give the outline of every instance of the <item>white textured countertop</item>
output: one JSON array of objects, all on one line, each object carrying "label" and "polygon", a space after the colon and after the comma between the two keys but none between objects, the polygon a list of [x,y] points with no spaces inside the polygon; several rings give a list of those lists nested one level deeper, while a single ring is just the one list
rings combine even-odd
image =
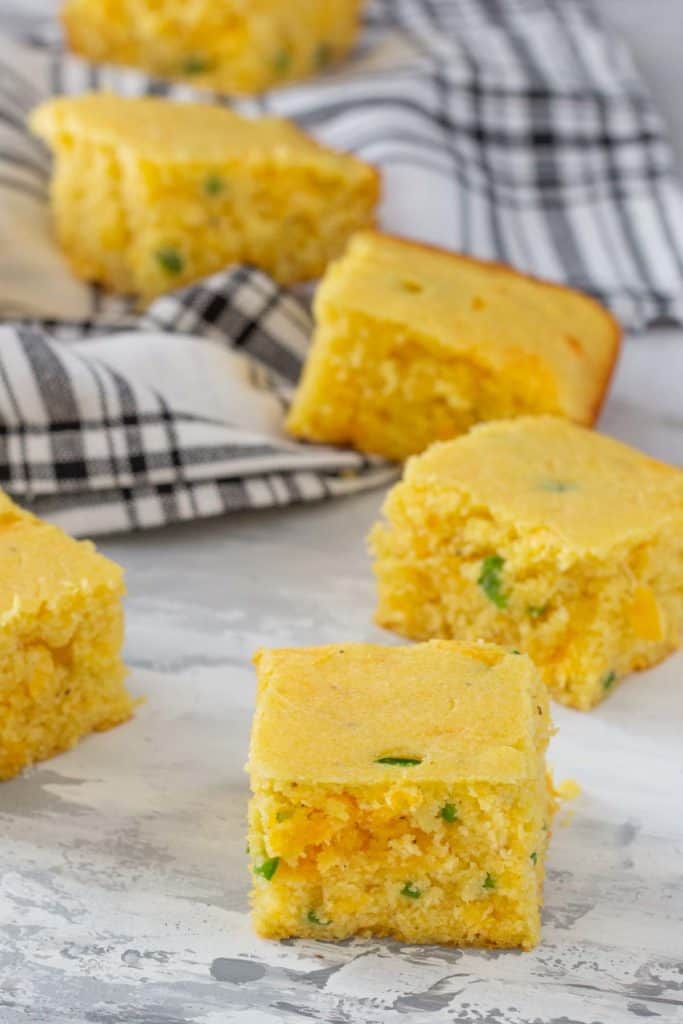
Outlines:
[{"label": "white textured countertop", "polygon": [[[558,730],[549,755],[558,777],[576,777],[584,790],[569,814],[562,812],[550,851],[542,944],[530,954],[405,947],[382,942],[263,942],[252,935],[246,912],[249,881],[244,850],[247,781],[243,771],[255,685],[248,659],[258,645],[334,642],[343,639],[393,640],[370,625],[375,593],[363,539],[383,497],[377,493],[333,504],[224,519],[103,542],[101,548],[126,566],[129,586],[127,654],[133,692],[147,696],[133,723],[97,737],[0,788],[0,1024],[270,1024],[314,1021],[323,1024],[442,1024],[611,1024],[651,1017],[666,1024],[683,1020],[683,655],[628,681],[591,715],[554,707]],[[669,330],[629,340],[600,427],[671,462],[683,463],[683,331]],[[678,141],[683,142],[674,57],[683,35],[682,0],[602,0],[606,11],[614,10],[675,116]],[[653,59],[652,38],[661,39],[662,61]]]}]

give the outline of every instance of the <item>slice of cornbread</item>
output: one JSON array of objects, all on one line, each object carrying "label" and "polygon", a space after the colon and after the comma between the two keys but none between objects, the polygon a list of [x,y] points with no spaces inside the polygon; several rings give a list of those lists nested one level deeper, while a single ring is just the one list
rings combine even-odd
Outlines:
[{"label": "slice of cornbread", "polygon": [[616,359],[621,332],[611,315],[590,298],[572,290],[536,280],[497,264],[487,263],[372,232],[363,232],[353,239],[345,255],[329,269],[315,299],[316,332],[302,380],[288,418],[288,428],[294,435],[317,441],[351,445],[364,452],[399,460],[423,450],[432,442],[456,437],[478,421],[549,412],[589,425],[596,417]]},{"label": "slice of cornbread", "polygon": [[361,644],[257,652],[258,691],[249,762],[253,795],[250,805],[249,847],[254,876],[253,913],[256,930],[266,937],[305,936],[328,939],[359,935],[391,936],[406,941],[531,948],[538,940],[545,852],[554,805],[544,757],[551,730],[546,691],[531,660],[489,645],[436,641],[411,647],[393,648]]},{"label": "slice of cornbread", "polygon": [[134,706],[124,687],[125,670],[120,656],[123,634],[122,573],[119,567],[96,552],[91,543],[74,541],[58,529],[21,510],[0,491],[0,780],[9,778],[28,765],[74,746],[78,740],[91,731],[107,729],[129,718]]},{"label": "slice of cornbread", "polygon": [[274,118],[246,119],[221,106],[169,102],[158,98],[126,99],[107,94],[91,94],[53,100],[36,109],[31,118],[32,129],[53,147],[57,159],[51,192],[58,238],[77,275],[120,292],[137,293],[147,299],[236,262],[248,262],[264,269],[280,282],[288,283],[315,277],[342,248],[353,230],[371,223],[379,188],[377,171],[353,157],[323,148],[286,120]]},{"label": "slice of cornbread", "polygon": [[236,94],[253,93],[322,71],[346,54],[357,36],[361,0],[214,0],[66,0],[61,13],[67,40],[73,50],[93,60],[114,62],[135,66],[162,77],[186,79],[199,86]]},{"label": "slice of cornbread", "polygon": [[387,521],[374,527],[370,540],[379,588],[378,623],[412,638],[443,637],[480,638],[520,648],[532,656],[556,700],[584,710],[602,701],[624,674],[660,661],[679,645],[683,618],[683,472],[614,440],[554,417],[529,417],[479,426],[462,439],[435,445],[408,463],[403,480],[389,494],[384,510]]}]

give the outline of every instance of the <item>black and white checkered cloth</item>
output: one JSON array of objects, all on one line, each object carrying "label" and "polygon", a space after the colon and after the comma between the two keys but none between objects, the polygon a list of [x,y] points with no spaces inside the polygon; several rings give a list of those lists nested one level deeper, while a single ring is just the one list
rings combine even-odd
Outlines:
[{"label": "black and white checkered cloth", "polygon": [[[248,508],[276,506],[359,490],[387,480],[394,470],[350,452],[295,444],[282,433],[282,414],[300,371],[312,324],[305,304],[251,268],[232,269],[155,303],[144,317],[135,316],[131,307],[71,278],[51,238],[47,197],[50,158],[25,129],[26,113],[48,95],[106,88],[129,96],[151,92],[191,99],[192,89],[153,82],[135,71],[98,67],[62,54],[54,19],[52,0],[0,0],[0,26],[14,33],[0,43],[0,317],[0,487],[79,535],[133,529]],[[523,270],[584,289],[608,304],[629,329],[664,319],[683,321],[683,204],[663,126],[625,48],[601,24],[589,0],[377,0],[369,5],[364,39],[347,65],[321,79],[234,104],[247,113],[266,111],[294,118],[324,142],[356,153],[381,167],[386,185],[380,220],[388,230],[483,257],[501,259]]]}]

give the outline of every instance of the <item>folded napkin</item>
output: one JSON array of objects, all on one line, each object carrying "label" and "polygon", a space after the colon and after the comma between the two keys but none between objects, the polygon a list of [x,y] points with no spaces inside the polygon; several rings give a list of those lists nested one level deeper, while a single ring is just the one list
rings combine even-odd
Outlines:
[{"label": "folded napkin", "polygon": [[[51,237],[47,196],[50,157],[25,129],[27,111],[49,95],[103,88],[129,95],[162,94],[185,100],[197,96],[188,86],[158,83],[133,70],[94,66],[61,52],[53,18],[41,17],[41,7],[0,1],[0,23],[15,34],[0,41],[0,318],[0,486],[78,535],[139,528],[248,508],[281,505],[372,487],[387,480],[395,470],[350,452],[294,443],[282,434],[282,413],[301,369],[311,325],[306,303],[249,267],[234,268],[157,302],[141,317],[126,300],[109,297],[71,277]],[[683,205],[662,123],[624,47],[604,28],[587,0],[377,0],[369,5],[362,42],[345,66],[318,79],[233,104],[247,114],[265,111],[293,118],[324,142],[354,152],[381,167],[385,184],[381,225],[391,231],[487,258],[584,289],[608,304],[629,329],[663,319],[683,320]]]}]

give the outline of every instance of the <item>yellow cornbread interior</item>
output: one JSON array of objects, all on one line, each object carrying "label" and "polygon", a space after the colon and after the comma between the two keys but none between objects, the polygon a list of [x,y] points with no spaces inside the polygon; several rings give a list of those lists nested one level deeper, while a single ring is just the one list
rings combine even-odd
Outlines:
[{"label": "yellow cornbread interior", "polygon": [[120,655],[123,636],[122,575],[120,568],[97,553],[89,542],[76,542],[57,529],[20,510],[0,491],[0,779],[10,778],[24,767],[72,747],[83,735],[115,725],[131,717],[133,704],[124,687],[125,670]]},{"label": "yellow cornbread interior", "polygon": [[249,262],[285,284],[321,275],[329,260],[339,254],[352,231],[371,223],[379,189],[377,171],[353,157],[322,148],[288,121],[275,118],[247,119],[219,106],[178,103],[154,98],[126,99],[106,94],[89,94],[75,98],[51,100],[32,114],[31,128],[52,146],[56,156],[51,195],[58,239],[76,274],[122,293],[136,293],[148,299],[237,262]]},{"label": "yellow cornbread interior", "polygon": [[555,699],[583,710],[600,702],[626,673],[654,664],[679,647],[683,622],[683,473],[614,440],[552,417],[514,419],[480,426],[465,437],[433,447],[408,463],[403,480],[390,492],[384,508],[385,521],[374,527],[370,538],[379,590],[377,623],[417,640],[432,637],[482,638],[526,651],[538,666]]},{"label": "yellow cornbread interior", "polygon": [[252,93],[321,72],[347,53],[357,34],[361,0],[289,0],[181,0],[70,0],[66,0],[61,13],[70,47],[95,61],[108,61],[135,66],[162,77],[184,79],[197,86],[235,93]]},{"label": "yellow cornbread interior", "polygon": [[316,330],[313,345],[287,422],[290,432],[311,440],[351,445],[365,452],[399,460],[425,449],[431,442],[454,438],[479,421],[550,412],[587,424],[596,416],[618,348],[619,330],[611,316],[591,299],[579,293],[532,279],[496,264],[487,264],[368,231],[355,236],[343,257],[329,268],[315,300]]},{"label": "yellow cornbread interior", "polygon": [[257,932],[268,937],[303,936],[338,939],[353,935],[391,936],[405,941],[532,947],[538,940],[544,859],[554,805],[543,761],[551,727],[545,689],[530,660],[491,646],[437,641],[406,648],[387,648],[364,644],[262,651],[255,655],[259,684],[249,763],[253,796],[250,804],[249,845],[254,876],[253,913]]}]

